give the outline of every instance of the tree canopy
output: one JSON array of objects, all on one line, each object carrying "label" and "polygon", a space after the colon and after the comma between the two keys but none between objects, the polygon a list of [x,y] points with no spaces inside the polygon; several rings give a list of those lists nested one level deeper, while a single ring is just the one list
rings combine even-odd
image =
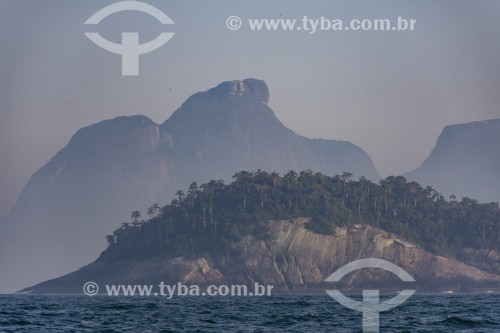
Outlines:
[{"label": "tree canopy", "polygon": [[156,203],[148,209],[149,220],[137,221],[142,216],[138,210],[132,213],[133,224],[126,223],[106,237],[110,247],[102,255],[114,257],[174,256],[179,255],[190,256],[227,250],[244,236],[251,235],[265,239],[269,236],[267,226],[270,220],[277,220],[310,217],[305,227],[317,233],[334,235],[337,227],[351,227],[365,224],[380,228],[413,242],[434,253],[453,258],[460,249],[470,247],[500,249],[500,211],[498,203],[480,203],[476,200],[466,197],[458,201],[454,195],[447,200],[432,187],[423,187],[415,182],[409,182],[402,176],[385,178],[376,184],[363,177],[356,181],[352,179],[352,174],[348,172],[332,177],[306,170],[299,173],[291,171],[282,176],[275,172],[270,173],[259,170],[255,172],[243,171],[234,174],[232,183],[227,185],[221,180],[213,180],[205,184],[192,183],[185,194],[182,190],[176,192],[177,198],[162,208]]}]

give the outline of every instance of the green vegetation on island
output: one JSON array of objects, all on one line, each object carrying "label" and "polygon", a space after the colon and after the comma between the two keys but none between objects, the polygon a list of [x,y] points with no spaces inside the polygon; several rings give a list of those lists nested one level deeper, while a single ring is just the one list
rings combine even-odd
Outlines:
[{"label": "green vegetation on island", "polygon": [[366,224],[386,230],[412,242],[434,253],[452,258],[463,248],[477,248],[500,249],[500,211],[498,203],[482,203],[467,197],[458,200],[453,194],[448,200],[430,186],[424,188],[415,182],[409,182],[402,176],[385,178],[377,184],[363,178],[352,180],[352,174],[348,172],[332,177],[306,170],[299,173],[291,171],[281,177],[277,172],[270,173],[259,170],[255,172],[242,171],[235,174],[230,185],[218,179],[201,185],[192,183],[186,193],[181,190],[176,192],[176,198],[167,206],[152,205],[147,211],[148,219],[142,221],[140,211],[132,212],[133,223],[124,223],[107,238],[110,247],[103,253],[102,258],[140,258],[160,256],[177,256],[194,257],[228,250],[245,236],[250,235],[264,239],[268,237],[268,221],[308,217],[312,219],[304,226],[315,233],[335,235],[336,227],[351,228],[358,224]]}]

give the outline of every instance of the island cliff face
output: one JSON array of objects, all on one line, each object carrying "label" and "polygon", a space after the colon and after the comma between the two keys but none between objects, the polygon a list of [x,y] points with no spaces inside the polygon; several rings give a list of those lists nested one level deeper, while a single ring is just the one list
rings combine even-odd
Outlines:
[{"label": "island cliff face", "polygon": [[[134,259],[115,260],[109,257],[105,250],[95,262],[67,275],[24,289],[36,293],[81,293],[83,284],[88,281],[93,281],[101,285],[108,284],[148,284],[157,285],[162,281],[169,284],[183,283],[189,285],[207,286],[214,284],[242,284],[251,285],[256,282],[274,286],[274,291],[290,292],[297,291],[322,291],[332,286],[324,280],[340,267],[355,260],[365,258],[381,258],[392,262],[404,269],[413,276],[416,281],[414,287],[420,291],[466,290],[488,290],[500,288],[500,275],[489,273],[457,261],[434,255],[410,243],[382,230],[373,227],[357,225],[350,229],[337,228],[337,235],[331,236],[317,234],[304,228],[304,224],[309,219],[301,218],[291,221],[271,221],[270,239],[259,240],[251,236],[247,236],[226,252],[212,257],[201,257],[189,259],[180,257],[170,258],[155,257],[140,260]],[[346,276],[339,287],[343,289],[356,289],[376,286],[391,289],[398,281],[390,273],[377,269],[373,270],[360,270]]]}]

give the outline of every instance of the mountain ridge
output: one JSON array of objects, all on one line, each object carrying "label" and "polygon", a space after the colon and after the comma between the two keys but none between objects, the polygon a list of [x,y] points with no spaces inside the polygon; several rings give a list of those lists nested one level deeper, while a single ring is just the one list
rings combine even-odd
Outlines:
[{"label": "mountain ridge", "polygon": [[119,117],[82,128],[71,139],[68,144],[35,173],[23,189],[15,207],[3,222],[5,232],[0,237],[0,291],[11,290],[73,270],[95,258],[105,246],[104,235],[114,229],[120,222],[129,220],[130,211],[146,207],[155,202],[162,202],[173,198],[176,190],[184,188],[193,180],[201,182],[216,178],[229,180],[234,173],[243,170],[272,169],[281,172],[290,170],[313,169],[332,174],[347,170],[359,176],[375,179],[380,178],[368,154],[354,144],[332,140],[313,141],[297,135],[283,125],[268,106],[269,90],[264,81],[253,79],[226,81],[204,92],[197,93],[190,97],[162,124],[157,124],[144,116]]}]

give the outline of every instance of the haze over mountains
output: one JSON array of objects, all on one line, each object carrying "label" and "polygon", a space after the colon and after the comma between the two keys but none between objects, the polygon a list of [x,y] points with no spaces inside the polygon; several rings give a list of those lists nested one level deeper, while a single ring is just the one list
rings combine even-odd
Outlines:
[{"label": "haze over mountains", "polygon": [[364,176],[375,181],[380,178],[371,160],[363,150],[349,142],[329,140],[313,140],[297,135],[281,123],[268,106],[269,90],[265,82],[254,79],[246,80],[225,82],[212,89],[192,96],[162,125],[157,125],[145,116],[122,117],[101,122],[79,130],[65,147],[31,177],[9,216],[2,221],[3,232],[0,238],[0,292],[11,291],[69,272],[95,259],[104,248],[104,237],[122,222],[129,221],[131,210],[143,210],[156,202],[164,203],[171,200],[176,190],[186,188],[191,181],[205,182],[211,179],[229,180],[236,171],[262,169],[284,173],[291,169],[299,171],[309,169],[331,175],[350,170],[356,177]]},{"label": "haze over mountains", "polygon": [[[130,221],[130,211],[139,210],[145,215],[146,208],[157,202],[163,205],[171,200],[178,189],[185,189],[193,181],[200,183],[213,179],[222,179],[228,182],[233,174],[242,170],[256,170],[277,171],[283,174],[292,169],[298,171],[308,169],[330,175],[351,171],[356,179],[362,176],[376,182],[380,177],[367,153],[352,143],[343,141],[309,139],[296,134],[281,123],[268,106],[269,90],[264,81],[248,79],[241,81],[227,81],[207,91],[194,94],[160,126],[144,116],[120,117],[83,128],[76,133],[67,145],[31,177],[10,214],[1,221],[2,229],[0,236],[0,292],[14,291],[35,283],[70,272],[94,260],[105,247],[105,237],[123,222]],[[466,196],[488,202],[500,200],[500,119],[482,122],[449,126],[445,128],[429,158],[417,169],[405,175],[409,179],[419,181],[423,186],[431,185],[444,195]]]},{"label": "haze over mountains", "polygon": [[484,202],[500,202],[500,119],[474,122],[464,124],[452,125],[445,127],[438,139],[435,147],[429,156],[419,168],[404,175],[409,179],[415,180],[424,185],[430,185],[447,197],[454,194],[457,198],[468,197]]}]

